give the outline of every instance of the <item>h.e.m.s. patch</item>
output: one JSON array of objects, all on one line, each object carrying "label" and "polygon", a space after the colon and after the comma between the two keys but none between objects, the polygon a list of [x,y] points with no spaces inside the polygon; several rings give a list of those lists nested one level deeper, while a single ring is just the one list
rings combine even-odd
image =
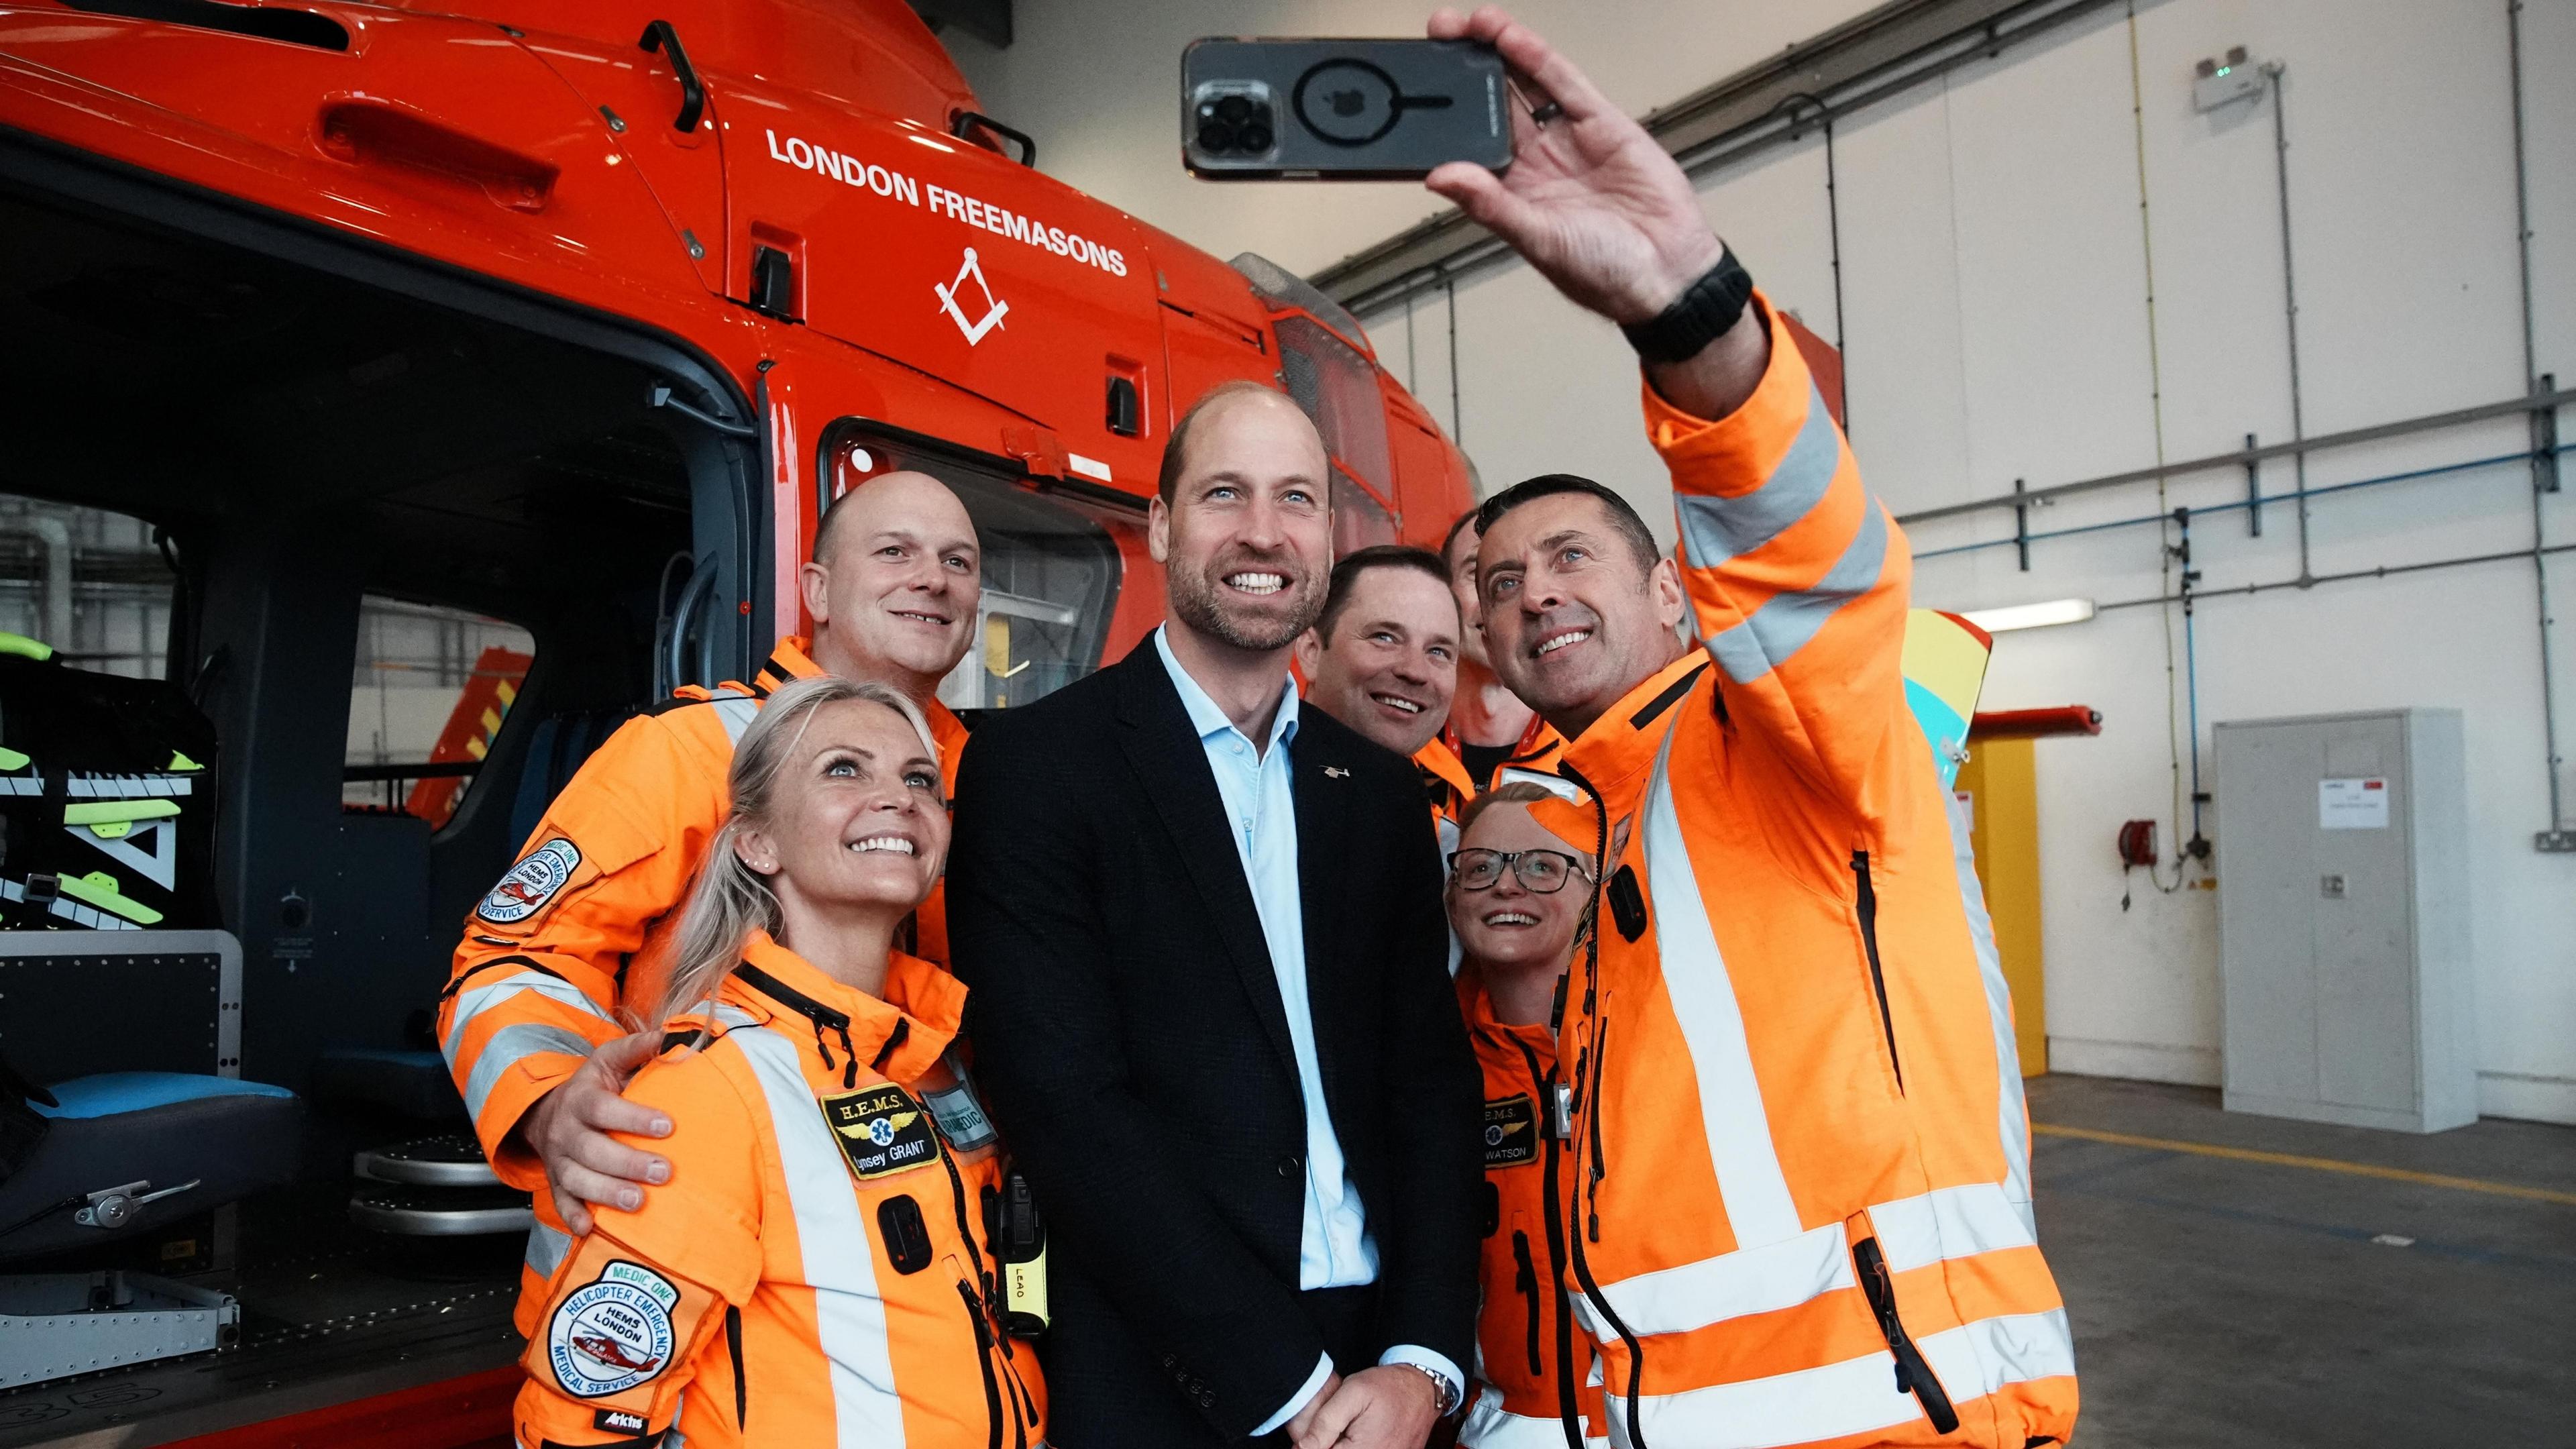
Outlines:
[{"label": "h.e.m.s. patch", "polygon": [[883,1177],[925,1166],[938,1159],[939,1149],[931,1118],[902,1087],[886,1084],[821,1099],[821,1108],[855,1175],[862,1180]]},{"label": "h.e.m.s. patch", "polygon": [[651,1269],[631,1261],[615,1260],[606,1265],[598,1278],[567,1295],[551,1316],[547,1328],[548,1360],[562,1391],[577,1398],[598,1398],[617,1394],[658,1377],[672,1365],[675,1349],[673,1315],[681,1296],[677,1286]]},{"label": "h.e.m.s. patch", "polygon": [[1489,1168],[1521,1165],[1534,1160],[1538,1154],[1535,1105],[1531,1097],[1525,1094],[1483,1103],[1481,1138],[1484,1167]]},{"label": "h.e.m.s. patch", "polygon": [[475,913],[486,921],[506,925],[524,921],[544,908],[569,880],[582,858],[580,850],[568,838],[558,837],[548,841],[515,864],[482,900]]}]

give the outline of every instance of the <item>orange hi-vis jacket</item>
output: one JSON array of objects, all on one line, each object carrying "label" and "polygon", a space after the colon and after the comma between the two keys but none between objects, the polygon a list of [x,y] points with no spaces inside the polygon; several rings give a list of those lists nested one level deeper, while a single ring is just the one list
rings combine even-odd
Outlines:
[{"label": "orange hi-vis jacket", "polygon": [[[802,638],[783,638],[752,684],[685,690],[683,699],[624,724],[591,755],[547,809],[518,861],[468,917],[438,1015],[439,1040],[485,1152],[504,1182],[537,1195],[539,1220],[530,1237],[520,1310],[522,1333],[569,1240],[554,1215],[540,1162],[509,1137],[531,1104],[575,1072],[593,1048],[627,1031],[620,1009],[657,993],[670,934],[707,846],[730,812],[729,777],[734,745],[770,691],[790,680],[820,674]],[[928,708],[946,785],[952,788],[966,733],[961,721],[934,701]],[[944,897],[936,891],[916,915],[918,953],[945,962]]]},{"label": "orange hi-vis jacket", "polygon": [[637,1144],[666,1155],[674,1173],[632,1212],[604,1207],[546,1286],[514,1417],[521,1446],[631,1444],[677,1427],[669,1444],[934,1449],[1036,1449],[1043,1444],[1044,1392],[1035,1354],[1003,1332],[988,1208],[1001,1191],[1000,1145],[951,1049],[967,990],[941,967],[899,952],[891,957],[881,999],[838,982],[758,932],[737,969],[702,1013],[674,1021],[665,1053],[635,1076],[626,1096],[665,1112],[673,1134]]},{"label": "orange hi-vis jacket", "polygon": [[1560,1044],[1575,1066],[1568,1226],[1578,1309],[1602,1351],[1610,1438],[1623,1449],[1959,1443],[2010,1449],[2067,1439],[2078,1404],[2069,1323],[2034,1234],[2026,1114],[2007,993],[1964,835],[1900,684],[1911,560],[1901,533],[1863,481],[1790,336],[1775,315],[1768,373],[1737,413],[1716,423],[1686,416],[1646,390],[1647,427],[1674,480],[1684,581],[1705,645],[1638,686],[1567,747],[1561,769],[1593,798],[1532,811],[1581,850],[1607,846],[1596,949],[1575,962]]},{"label": "orange hi-vis jacket", "polygon": [[1482,1147],[1487,1194],[1480,1270],[1481,1296],[1474,1378],[1457,1441],[1464,1449],[1585,1449],[1602,1445],[1602,1388],[1592,1380],[1595,1352],[1571,1319],[1567,1295],[1562,1188],[1574,1158],[1550,1125],[1559,1077],[1554,1031],[1544,1025],[1514,1025],[1496,1021],[1478,971],[1470,964],[1456,978],[1460,1007],[1483,1078]]},{"label": "orange hi-vis jacket", "polygon": [[1453,727],[1446,727],[1413,756],[1423,776],[1441,846],[1443,862],[1456,847],[1460,814],[1474,798],[1500,785],[1527,781],[1562,793],[1567,785],[1555,771],[1565,745],[1562,735],[1543,720],[1534,718],[1513,750],[1488,781],[1475,781],[1464,760],[1461,744]]}]

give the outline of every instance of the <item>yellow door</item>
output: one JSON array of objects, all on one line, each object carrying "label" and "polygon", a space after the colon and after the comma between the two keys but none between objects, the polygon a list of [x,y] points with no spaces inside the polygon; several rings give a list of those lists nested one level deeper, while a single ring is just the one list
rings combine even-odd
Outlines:
[{"label": "yellow door", "polygon": [[2047,1072],[2043,959],[2033,741],[2028,739],[1985,740],[1972,745],[1955,784],[1970,812],[1976,867],[1992,921],[1999,957],[2011,993],[2021,1069],[2026,1077]]}]

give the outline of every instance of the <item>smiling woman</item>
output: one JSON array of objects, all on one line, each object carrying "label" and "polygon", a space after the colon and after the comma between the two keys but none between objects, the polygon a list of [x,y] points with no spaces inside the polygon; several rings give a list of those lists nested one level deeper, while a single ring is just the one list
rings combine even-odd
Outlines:
[{"label": "smiling woman", "polygon": [[742,960],[744,942],[762,931],[840,979],[867,989],[882,982],[896,927],[927,897],[944,864],[949,832],[936,746],[917,705],[893,687],[825,676],[793,682],[774,693],[738,745],[730,780],[734,812],[712,842],[683,914],[669,980],[652,1023],[659,1025],[703,1002]]},{"label": "smiling woman", "polygon": [[[654,1025],[665,1028],[663,1052],[635,1076],[626,1096],[667,1120],[668,1176],[627,1206],[603,1206],[551,1276],[516,1409],[519,1442],[593,1442],[599,1430],[720,1444],[746,1443],[750,1382],[763,1384],[764,1442],[816,1442],[847,1421],[900,1426],[904,1442],[947,1449],[1044,1441],[1044,1397],[1034,1358],[1013,1348],[994,1289],[995,1228],[980,1207],[1003,1193],[999,1140],[953,1052],[966,992],[948,972],[893,948],[897,927],[925,899],[943,867],[950,833],[936,748],[918,708],[891,687],[822,676],[779,687],[742,737],[730,776],[735,809],[711,844],[679,930],[678,958]],[[761,1231],[783,1202],[797,1231]]]}]

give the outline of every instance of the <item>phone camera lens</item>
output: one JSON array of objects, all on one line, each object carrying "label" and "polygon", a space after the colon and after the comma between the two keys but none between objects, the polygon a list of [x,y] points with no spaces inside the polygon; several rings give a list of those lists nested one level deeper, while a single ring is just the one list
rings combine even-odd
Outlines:
[{"label": "phone camera lens", "polygon": [[1239,124],[1251,114],[1252,104],[1246,97],[1239,95],[1229,95],[1220,100],[1216,107],[1218,116],[1229,124]]},{"label": "phone camera lens", "polygon": [[1220,154],[1232,149],[1236,141],[1236,134],[1233,128],[1215,120],[1202,121],[1197,132],[1198,147],[1205,153]]},{"label": "phone camera lens", "polygon": [[1257,120],[1244,127],[1240,133],[1242,149],[1250,153],[1264,153],[1271,149],[1274,139],[1271,127],[1265,123]]}]

